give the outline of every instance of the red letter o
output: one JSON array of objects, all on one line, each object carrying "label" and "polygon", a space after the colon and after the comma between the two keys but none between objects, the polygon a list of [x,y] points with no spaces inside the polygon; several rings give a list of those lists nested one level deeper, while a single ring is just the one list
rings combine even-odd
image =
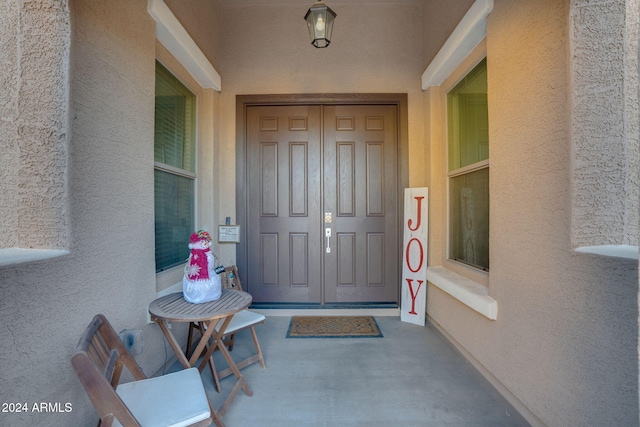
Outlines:
[{"label": "red letter o", "polygon": [[[408,267],[411,272],[415,273],[421,270],[424,258],[424,254],[422,245],[420,240],[419,239],[414,237],[408,242],[406,247],[405,256],[406,262]],[[419,244],[420,258],[419,256],[420,262],[418,268],[414,269],[412,267],[411,262],[410,264],[409,250],[413,241],[415,241]]]}]

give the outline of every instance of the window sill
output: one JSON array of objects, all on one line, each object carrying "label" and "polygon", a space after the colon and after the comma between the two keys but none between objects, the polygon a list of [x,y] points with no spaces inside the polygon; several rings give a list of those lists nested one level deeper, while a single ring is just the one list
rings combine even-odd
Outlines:
[{"label": "window sill", "polygon": [[591,246],[579,247],[575,249],[575,252],[593,254],[603,256],[638,260],[639,256],[638,257],[639,251],[638,246],[624,245],[599,245],[597,246]]},{"label": "window sill", "polygon": [[169,269],[156,273],[156,292],[161,293],[169,288],[173,289],[173,285],[174,286],[179,283],[181,288],[174,292],[182,291],[182,280],[184,273],[184,263]]},{"label": "window sill", "polygon": [[427,280],[435,286],[442,290],[477,312],[491,320],[497,320],[497,301],[489,296],[487,287],[442,267],[437,266],[427,268]]},{"label": "window sill", "polygon": [[0,249],[0,267],[16,265],[34,261],[49,259],[69,254],[69,250],[41,249],[33,249],[12,247],[14,248],[6,248]]}]

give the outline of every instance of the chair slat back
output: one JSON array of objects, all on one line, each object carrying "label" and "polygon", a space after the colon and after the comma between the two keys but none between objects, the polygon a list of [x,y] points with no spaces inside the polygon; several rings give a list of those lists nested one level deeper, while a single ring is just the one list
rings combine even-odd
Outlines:
[{"label": "chair slat back", "polygon": [[91,359],[114,388],[119,382],[123,367],[126,366],[136,380],[147,378],[129,353],[117,334],[106,318],[102,315],[96,315],[91,323],[86,329],[77,346],[77,352],[82,351]]},{"label": "chair slat back", "polygon": [[79,340],[76,351],[72,357],[72,365],[85,390],[90,398],[104,425],[110,425],[115,416],[122,425],[128,425],[137,426],[138,424],[134,417],[116,393],[115,388],[119,381],[124,365],[137,381],[146,377],[117,335],[108,321],[103,315],[96,315]]},{"label": "chair slat back", "polygon": [[104,377],[110,382],[112,386],[116,387],[119,381],[121,370],[122,363],[119,364],[119,355],[116,349],[113,349],[109,358],[104,368],[103,373]]}]

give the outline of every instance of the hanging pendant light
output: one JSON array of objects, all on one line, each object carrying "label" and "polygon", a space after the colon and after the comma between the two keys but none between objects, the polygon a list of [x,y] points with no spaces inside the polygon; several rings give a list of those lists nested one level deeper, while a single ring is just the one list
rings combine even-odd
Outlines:
[{"label": "hanging pendant light", "polygon": [[309,33],[311,40],[311,44],[317,48],[326,48],[331,42],[331,38],[334,20],[337,15],[331,9],[322,2],[318,1],[309,8],[304,18],[307,22]]}]

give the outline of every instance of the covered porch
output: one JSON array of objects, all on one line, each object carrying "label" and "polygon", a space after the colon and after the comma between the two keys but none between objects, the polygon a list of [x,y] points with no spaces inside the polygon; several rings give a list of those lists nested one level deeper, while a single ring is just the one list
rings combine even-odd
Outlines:
[{"label": "covered porch", "polygon": [[[539,426],[640,426],[638,257],[640,140],[638,57],[639,0],[333,0],[328,3],[337,14],[331,47],[312,48],[303,16],[313,1],[287,0],[10,0],[0,3],[0,83],[0,344],[0,401],[73,408],[66,413],[0,412],[0,425],[94,426],[96,413],[69,364],[82,330],[96,313],[104,313],[116,330],[138,329],[145,347],[135,360],[148,375],[173,365],[160,328],[148,318],[148,303],[182,282],[183,264],[162,270],[156,266],[155,158],[155,82],[158,63],[193,93],[198,114],[193,195],[194,228],[214,231],[228,219],[246,233],[240,214],[247,189],[238,164],[243,161],[238,97],[254,96],[403,94],[407,102],[400,109],[397,187],[429,187],[428,239],[427,327],[414,327],[391,317],[379,319],[385,336],[380,340],[303,342],[282,338],[288,320],[271,316],[258,329],[268,368],[253,365],[244,371],[255,396],[238,395],[225,419],[229,426],[300,425],[317,420],[319,425],[406,425],[521,425],[522,419]],[[487,142],[482,163],[488,198],[487,266],[478,269],[451,257],[451,184],[463,167],[453,174],[449,164],[447,95],[479,63],[486,63]],[[213,242],[222,265],[238,264],[241,275],[249,270],[236,244]],[[175,334],[186,343],[186,330],[178,327]]]},{"label": "covered porch", "polygon": [[[403,426],[444,426],[513,427],[530,425],[518,411],[452,344],[432,322],[423,327],[401,322],[397,316],[385,315],[374,317],[384,337],[378,338],[286,338],[291,317],[287,315],[269,315],[269,310],[262,310],[267,316],[266,322],[256,327],[267,366],[265,370],[255,363],[243,369],[242,373],[254,394],[250,398],[240,391],[222,420],[229,426],[293,427],[348,426],[376,427]],[[232,376],[222,379],[220,394],[215,390],[209,369],[205,367],[202,377],[209,399],[219,408],[236,379]],[[235,360],[241,360],[255,352],[247,330],[238,334],[231,354]],[[214,358],[217,369],[225,369],[226,363],[219,352],[214,352]],[[183,369],[178,362],[157,374]],[[362,314],[368,310],[354,310],[353,315]],[[296,314],[305,315],[305,310],[299,310]],[[167,354],[172,355],[171,349],[167,347]]]}]

